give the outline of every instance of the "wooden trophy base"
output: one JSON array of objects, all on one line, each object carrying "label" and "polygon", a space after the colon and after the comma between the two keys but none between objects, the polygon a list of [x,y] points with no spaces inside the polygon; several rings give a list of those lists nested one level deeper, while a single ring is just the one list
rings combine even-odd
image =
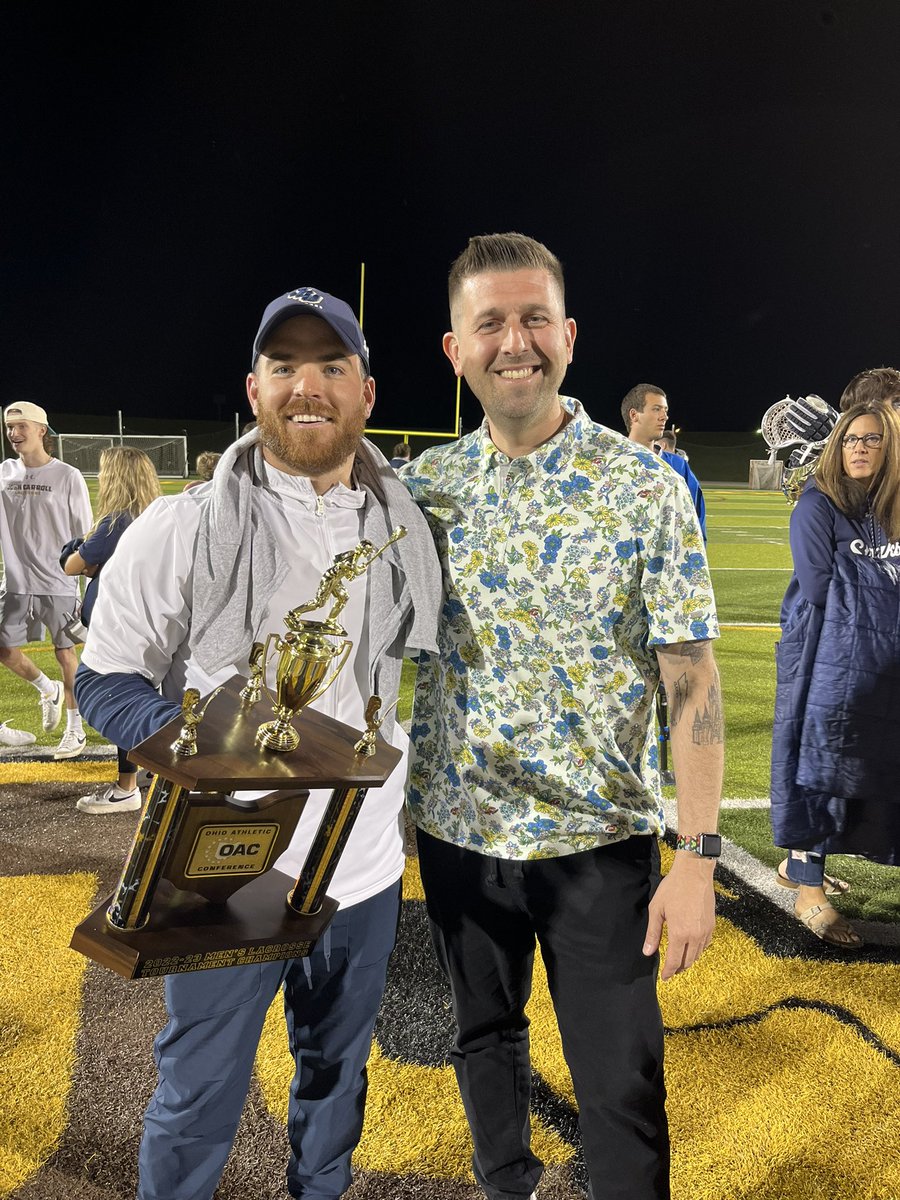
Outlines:
[{"label": "wooden trophy base", "polygon": [[307,917],[292,912],[285,901],[294,881],[279,871],[269,871],[241,887],[225,904],[213,904],[199,897],[161,886],[157,890],[147,924],[140,930],[115,931],[105,919],[112,896],[94,910],[74,931],[70,946],[127,979],[134,979],[307,956],[334,914],[338,903],[326,896],[318,913]]},{"label": "wooden trophy base", "polygon": [[[236,674],[213,697],[197,731],[196,754],[182,757],[171,748],[183,724],[178,717],[130,752],[131,759],[155,774],[117,892],[94,910],[74,931],[70,947],[129,979],[307,956],[338,906],[325,892],[360,804],[369,788],[382,786],[402,755],[380,737],[370,757],[355,751],[361,732],[312,710],[304,710],[295,722],[301,737],[297,748],[281,754],[260,748],[255,741],[259,723],[273,716],[268,698],[247,706],[239,696],[247,681]],[[335,789],[302,869],[303,885],[271,867],[289,843],[311,787]],[[272,789],[257,800],[240,802],[229,798],[227,792]],[[299,907],[317,908],[312,915],[296,913],[287,905],[287,895],[294,890]],[[106,918],[113,906],[114,925]]]}]

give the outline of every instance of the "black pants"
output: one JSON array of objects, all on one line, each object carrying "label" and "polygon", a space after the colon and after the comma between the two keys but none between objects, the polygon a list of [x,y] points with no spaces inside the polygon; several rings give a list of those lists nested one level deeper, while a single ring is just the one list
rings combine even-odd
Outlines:
[{"label": "black pants", "polygon": [[121,774],[132,774],[137,772],[138,768],[135,764],[131,762],[128,756],[128,752],[121,747],[117,747],[118,772]]},{"label": "black pants", "polygon": [[452,1059],[474,1143],[473,1173],[490,1200],[531,1196],[544,1168],[530,1149],[530,1063],[528,1021],[524,1011],[530,995],[535,941],[540,944],[566,1060],[573,1080],[584,1152],[594,1200],[666,1200],[669,1196],[669,1151],[663,1076],[663,1028],[656,991],[657,959],[642,955],[648,904],[659,878],[659,849],[655,837],[634,837],[611,846],[555,858],[520,861],[493,858],[440,841],[418,831],[419,860],[436,953],[451,986],[457,1033]]}]

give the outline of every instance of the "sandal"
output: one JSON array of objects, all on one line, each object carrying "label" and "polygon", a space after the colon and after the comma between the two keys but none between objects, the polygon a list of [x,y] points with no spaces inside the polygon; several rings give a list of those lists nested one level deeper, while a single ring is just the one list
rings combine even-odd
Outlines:
[{"label": "sandal", "polygon": [[[825,874],[823,880],[823,886],[826,895],[843,895],[850,891],[850,882]],[[796,891],[800,885],[789,878],[785,873],[788,861],[786,858],[779,866],[776,873],[776,882],[781,886]]]},{"label": "sandal", "polygon": [[795,908],[795,915],[812,933],[826,943],[840,949],[849,950],[856,949],[864,945],[863,940],[846,918],[830,905],[820,905],[816,904],[802,912]]}]

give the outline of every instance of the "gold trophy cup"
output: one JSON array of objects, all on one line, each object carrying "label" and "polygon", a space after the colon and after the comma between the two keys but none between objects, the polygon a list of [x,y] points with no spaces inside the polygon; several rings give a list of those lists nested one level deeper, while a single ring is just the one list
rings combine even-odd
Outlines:
[{"label": "gold trophy cup", "polygon": [[[340,672],[347,660],[352,644],[347,638],[337,645],[326,639],[330,631],[325,622],[306,621],[301,632],[290,631],[283,637],[277,634],[269,634],[266,640],[263,661],[266,665],[272,644],[279,652],[276,674],[275,694],[263,683],[266,692],[273,704],[275,720],[260,724],[256,736],[256,744],[282,753],[294,750],[300,742],[300,735],[291,722],[305,707],[324,693]],[[336,660],[333,670],[327,673]]]}]

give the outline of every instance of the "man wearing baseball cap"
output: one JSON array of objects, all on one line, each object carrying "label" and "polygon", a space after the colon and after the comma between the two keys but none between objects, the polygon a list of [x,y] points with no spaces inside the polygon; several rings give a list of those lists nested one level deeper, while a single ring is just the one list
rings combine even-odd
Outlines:
[{"label": "man wearing baseball cap", "polygon": [[[81,472],[53,457],[48,434],[52,433],[45,410],[34,402],[22,401],[8,405],[4,413],[6,437],[18,457],[0,462],[0,549],[3,559],[3,579],[0,585],[0,663],[34,686],[40,695],[43,730],[56,730],[66,709],[66,728],[52,757],[60,759],[74,758],[83,751],[86,739],[73,692],[77,664],[75,642],[66,630],[76,604],[78,580],[65,574],[58,563],[61,548],[69,539],[85,535],[93,521],[88,490]],[[20,648],[30,641],[42,639],[44,626],[49,632],[63,677],[62,683],[49,679]]]},{"label": "man wearing baseball cap", "polygon": [[[353,647],[346,667],[312,707],[362,730],[365,704],[376,693],[388,710],[398,694],[403,647],[434,650],[441,589],[436,553],[424,519],[386,460],[362,434],[376,394],[363,332],[347,303],[308,286],[280,296],[266,308],[253,345],[246,390],[257,424],[224,452],[210,483],[154,501],[126,531],[104,573],[75,687],[88,721],[116,744],[132,748],[180,713],[184,688],[195,687],[204,696],[237,672],[248,675],[252,645],[283,629],[284,614],[312,596],[336,554],[352,552],[364,539],[381,548],[397,524],[408,531],[347,586],[348,600],[340,615]],[[155,1042],[158,1083],[145,1115],[139,1162],[138,1200],[210,1200],[224,1166],[244,1104],[263,1021],[276,993],[282,988],[296,1070],[289,1097],[287,1190],[292,1197],[340,1198],[352,1183],[350,1160],[362,1129],[368,1055],[396,930],[404,859],[402,810],[406,769],[405,755],[383,787],[370,791],[350,834],[328,891],[340,908],[309,957],[171,975],[166,980],[167,1024]],[[283,873],[285,894],[298,876],[331,792],[321,788],[310,793],[289,847],[272,869]],[[380,731],[405,751],[406,736],[389,715]]]}]

